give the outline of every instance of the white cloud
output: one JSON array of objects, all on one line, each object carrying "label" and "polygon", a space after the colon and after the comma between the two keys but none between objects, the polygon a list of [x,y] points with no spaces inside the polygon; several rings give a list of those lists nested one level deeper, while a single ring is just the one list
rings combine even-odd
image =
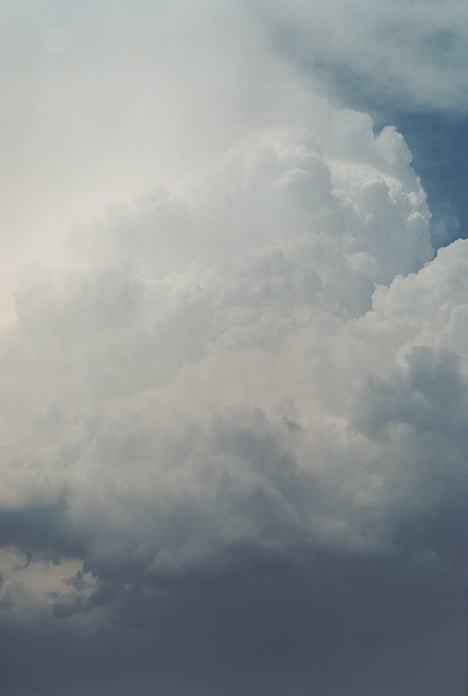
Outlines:
[{"label": "white cloud", "polygon": [[[154,570],[174,568],[215,556],[240,543],[287,550],[289,544],[346,548],[369,554],[392,549],[394,509],[407,501],[409,515],[415,489],[429,484],[414,459],[414,441],[392,431],[391,441],[381,428],[408,417],[403,402],[410,386],[384,387],[402,369],[413,345],[460,351],[449,339],[448,318],[462,300],[451,265],[460,266],[465,243],[451,246],[431,262],[428,206],[400,135],[390,130],[374,138],[369,120],[348,110],[338,113],[329,108],[328,131],[321,120],[312,137],[294,129],[267,132],[239,144],[205,186],[195,186],[186,201],[165,196],[133,208],[99,229],[99,239],[85,242],[76,268],[55,276],[41,275],[18,295],[18,324],[6,338],[1,368],[10,393],[2,408],[11,418],[3,436],[16,456],[16,471],[2,491],[4,504],[22,507],[32,501],[69,495],[71,524],[87,533],[90,556],[118,563],[119,558],[143,559]],[[342,159],[337,158],[335,130],[356,132],[364,145],[357,163],[344,144]],[[437,402],[427,404],[429,417],[437,421]],[[397,483],[408,479],[408,494],[403,496]],[[99,251],[85,264],[88,245]],[[435,495],[434,505],[444,506],[446,498]],[[422,288],[432,284],[433,303]],[[417,460],[428,454],[422,445]],[[417,433],[421,423],[408,424]]]},{"label": "white cloud", "polygon": [[76,609],[89,599],[97,588],[97,584],[91,573],[83,571],[83,562],[76,559],[61,559],[53,561],[36,558],[28,558],[22,551],[15,547],[2,547],[0,551],[0,613],[26,618],[31,615],[48,614],[55,610],[68,607]]},{"label": "white cloud", "polygon": [[[4,193],[0,216],[3,231],[2,312],[11,311],[11,294],[18,270],[25,261],[53,267],[64,263],[63,241],[74,226],[87,224],[108,209],[150,194],[159,184],[182,190],[195,172],[208,169],[218,161],[219,153],[227,150],[247,134],[290,123],[309,129],[310,120],[325,127],[330,112],[315,95],[321,69],[310,69],[301,79],[294,59],[280,52],[274,41],[276,16],[285,24],[305,31],[304,51],[315,51],[317,64],[344,65],[358,74],[361,84],[374,85],[368,67],[385,96],[397,100],[401,85],[405,100],[413,97],[417,105],[433,100],[438,104],[463,104],[465,91],[464,48],[464,3],[450,2],[450,10],[426,3],[424,12],[417,12],[406,3],[390,8],[381,3],[339,3],[340,22],[336,22],[336,3],[268,3],[266,16],[250,3],[162,3],[137,9],[120,2],[88,8],[82,5],[67,12],[54,0],[47,0],[44,12],[17,3],[4,10],[1,39],[3,115],[0,143],[3,155],[0,165],[0,184]],[[366,157],[371,139],[356,119],[342,120],[333,131],[336,142],[327,144],[341,158],[345,150],[354,162]],[[427,57],[426,43],[436,43],[440,34],[446,60]]]}]

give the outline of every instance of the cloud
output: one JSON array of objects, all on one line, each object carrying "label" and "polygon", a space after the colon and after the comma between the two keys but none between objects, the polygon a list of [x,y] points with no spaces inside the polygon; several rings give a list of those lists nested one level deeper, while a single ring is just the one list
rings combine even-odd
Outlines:
[{"label": "cloud", "polygon": [[[445,279],[456,244],[432,260],[427,203],[401,136],[390,128],[374,136],[369,118],[349,111],[338,112],[321,102],[329,112],[329,129],[319,120],[317,131],[273,130],[242,142],[229,153],[219,169],[184,200],[167,194],[115,216],[100,233],[94,248],[100,254],[87,260],[87,249],[95,243],[84,239],[76,269],[32,279],[17,296],[17,325],[6,335],[2,366],[9,396],[3,411],[10,416],[4,435],[9,457],[2,496],[4,504],[15,510],[38,501],[52,506],[65,495],[67,524],[86,533],[88,558],[112,564],[130,556],[153,572],[183,569],[243,545],[283,551],[299,543],[306,548],[340,548],[368,554],[389,552],[394,542],[394,507],[404,504],[396,486],[406,457],[415,453],[399,435],[388,450],[386,427],[405,419],[408,384],[399,398],[383,381],[403,368],[405,352],[416,355],[419,344],[430,349],[455,348],[448,340],[441,344],[444,327],[437,326],[437,346],[430,328],[440,317],[431,309],[427,317],[419,285],[436,280],[437,304],[455,308],[457,301]],[[440,420],[435,389],[422,393],[429,422]],[[408,495],[425,482],[409,468]],[[444,496],[433,504],[445,506]]]},{"label": "cloud", "polygon": [[[203,2],[195,7],[183,2],[130,9],[123,1],[94,8],[79,7],[67,12],[54,0],[47,0],[43,13],[17,4],[5,9],[2,30],[3,92],[5,105],[4,128],[0,136],[3,154],[0,179],[6,194],[0,220],[5,232],[3,277],[4,310],[12,311],[9,299],[23,262],[39,262],[50,267],[64,263],[63,242],[72,227],[89,224],[112,206],[124,205],[164,184],[182,190],[193,174],[216,165],[219,155],[249,133],[290,123],[308,128],[312,112],[315,124],[327,114],[313,94],[328,89],[320,78],[320,68],[298,72],[296,56],[279,49],[274,32],[291,25],[291,44],[318,52],[317,64],[331,64],[327,86],[342,65],[359,76],[352,84],[374,84],[368,65],[381,92],[401,102],[413,91],[418,105],[428,99],[462,103],[464,73],[454,67],[464,65],[463,39],[448,47],[448,63],[418,50],[440,24],[457,35],[463,31],[463,9],[455,2],[442,12],[431,6],[420,13],[401,5],[389,15],[382,2],[369,11],[366,3],[340,8],[341,23],[334,21],[337,11],[333,5],[294,3],[285,15],[281,4],[271,3],[259,14],[258,5]],[[424,77],[422,90],[406,83],[412,78],[418,82]],[[302,43],[295,32],[298,25],[307,36]],[[391,28],[408,27],[406,34]],[[352,135],[345,147],[352,148]],[[339,26],[346,27],[346,38]]]},{"label": "cloud", "polygon": [[333,2],[329,3],[294,1],[285,6],[283,2],[264,2],[260,0],[256,5],[262,16],[268,20],[275,45],[304,72],[320,77],[328,87],[352,98],[353,91],[373,99],[375,103],[391,106],[392,99],[410,110],[451,110],[464,112],[466,108],[466,76],[463,67],[467,62],[466,45],[467,10],[463,3],[453,0],[443,8],[435,2],[395,3],[391,6],[366,0],[350,3]]},{"label": "cloud", "polygon": [[3,547],[0,551],[0,609],[2,613],[8,612],[20,617],[26,617],[30,614],[34,614],[67,608],[75,609],[88,599],[96,589],[96,581],[89,572],[83,572],[83,562],[75,559],[61,559],[53,561],[34,558],[30,559],[16,547]]},{"label": "cloud", "polygon": [[[59,666],[46,664],[38,685],[12,668],[7,679],[11,694],[37,693],[154,693],[154,685],[173,693],[281,693],[289,683],[294,694],[314,689],[340,694],[374,692],[381,673],[395,693],[457,693],[459,681],[444,678],[457,655],[462,587],[460,566],[466,474],[467,357],[464,333],[468,245],[463,239],[435,253],[431,245],[431,212],[403,136],[392,126],[378,131],[369,115],[334,105],[283,61],[248,12],[235,15],[234,34],[247,30],[240,49],[230,34],[231,11],[162,11],[147,20],[130,12],[125,55],[116,50],[126,12],[118,5],[106,47],[100,49],[88,26],[50,30],[34,74],[49,75],[49,62],[84,40],[97,64],[89,86],[74,61],[62,63],[51,93],[60,112],[71,115],[62,99],[69,91],[89,89],[80,104],[103,121],[71,120],[82,143],[100,142],[105,190],[98,189],[100,215],[63,236],[61,249],[52,231],[36,264],[15,284],[13,320],[2,331],[0,362],[1,399],[0,594],[10,615],[2,620],[30,663],[40,665],[49,647],[60,655]],[[96,180],[81,182],[92,168],[82,152],[64,187],[90,192]],[[117,67],[124,83],[90,102]],[[428,668],[421,654],[439,649],[443,659]],[[195,22],[188,46],[175,28]],[[37,630],[44,631],[46,642],[35,651],[31,643]],[[67,138],[57,115],[55,146]],[[73,664],[83,666],[75,685],[69,684]],[[117,117],[104,136],[111,111]]]}]

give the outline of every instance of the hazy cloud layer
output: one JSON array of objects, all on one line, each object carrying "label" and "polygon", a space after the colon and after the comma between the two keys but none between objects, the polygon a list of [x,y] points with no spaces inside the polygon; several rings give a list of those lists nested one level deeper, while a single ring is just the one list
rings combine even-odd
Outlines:
[{"label": "hazy cloud layer", "polygon": [[[462,694],[463,558],[466,481],[468,241],[460,240],[436,252],[431,245],[431,212],[403,136],[390,126],[377,132],[369,115],[333,105],[276,51],[268,23],[257,13],[204,5],[200,12],[182,5],[145,14],[119,3],[111,14],[95,10],[96,36],[86,12],[74,10],[73,29],[84,43],[72,60],[74,39],[66,17],[48,30],[45,50],[27,41],[24,55],[35,49],[42,57],[22,75],[29,96],[32,82],[46,80],[57,121],[35,112],[39,129],[29,142],[48,139],[51,157],[37,161],[45,179],[43,217],[60,194],[58,163],[64,163],[63,215],[72,231],[27,232],[39,250],[35,267],[7,281],[13,297],[1,341],[0,617],[8,694],[284,694],[448,694]],[[368,39],[370,20],[361,29],[378,65],[384,58]],[[423,104],[427,76],[412,73]],[[60,150],[65,142],[77,157],[72,167]],[[123,81],[99,93],[111,73]],[[65,102],[73,93],[81,111],[77,115]],[[365,58],[349,44],[358,69]],[[125,20],[125,53],[117,51]],[[432,29],[439,20],[435,10],[426,19]],[[83,78],[94,59],[91,85]],[[295,22],[301,2],[287,14]],[[16,265],[31,262],[27,251]]]},{"label": "hazy cloud layer", "polygon": [[451,109],[466,111],[468,83],[466,78],[468,9],[461,0],[450,0],[442,5],[433,0],[408,3],[401,0],[391,4],[361,0],[350,2],[331,1],[326,3],[292,0],[287,6],[280,0],[276,2],[258,0],[257,5],[263,17],[269,20],[278,47],[300,67],[315,73],[332,86],[348,80],[360,92],[374,97],[376,105],[390,102],[392,98],[405,103],[407,108],[436,110]]}]

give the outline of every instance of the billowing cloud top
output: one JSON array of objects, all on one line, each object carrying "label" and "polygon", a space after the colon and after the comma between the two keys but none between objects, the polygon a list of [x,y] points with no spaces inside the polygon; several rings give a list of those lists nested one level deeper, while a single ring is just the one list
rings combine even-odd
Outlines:
[{"label": "billowing cloud top", "polygon": [[[75,40],[66,21],[45,33],[46,55],[21,78],[27,83],[47,76],[46,91],[72,131],[36,112],[41,134],[48,133],[49,160],[40,148],[39,171],[46,174],[45,219],[75,216],[77,191],[83,197],[84,219],[96,212],[95,220],[66,233],[44,232],[44,245],[33,235],[38,263],[18,280],[11,268],[4,285],[13,292],[1,345],[0,619],[15,647],[34,666],[54,649],[62,667],[44,666],[39,677],[23,676],[14,661],[7,672],[9,694],[154,693],[264,693],[318,689],[327,694],[459,694],[459,670],[462,524],[466,499],[466,440],[468,357],[464,329],[468,315],[468,242],[462,239],[441,250],[431,248],[431,212],[403,136],[390,126],[377,133],[370,116],[331,103],[311,81],[308,85],[274,48],[257,12],[206,7],[199,13],[159,9],[145,18],[118,5],[101,55],[88,25],[75,24]],[[90,151],[65,168],[63,210],[48,218],[47,206],[55,206],[58,148],[74,134]],[[77,125],[85,111],[99,122],[106,99],[116,111],[106,143],[105,124]],[[90,87],[80,78],[87,40],[97,63]],[[124,58],[116,52],[123,16],[130,22]],[[103,80],[117,69],[121,84],[100,95]],[[75,92],[82,115],[54,99]],[[307,16],[314,33],[326,14],[322,6]],[[439,652],[441,667],[427,668],[425,656]],[[36,629],[46,637],[41,648],[32,645]],[[97,141],[98,153],[92,165],[86,160]],[[296,2],[290,20],[307,9]],[[426,74],[417,77],[425,100]],[[356,69],[368,64],[358,51]],[[23,235],[27,217],[17,217]],[[188,675],[175,674],[183,661]]]}]

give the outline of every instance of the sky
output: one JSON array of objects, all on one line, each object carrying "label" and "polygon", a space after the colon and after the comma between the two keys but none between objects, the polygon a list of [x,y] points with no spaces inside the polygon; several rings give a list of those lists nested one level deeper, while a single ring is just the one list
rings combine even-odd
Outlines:
[{"label": "sky", "polygon": [[120,0],[0,2],[0,186],[0,385],[0,691],[8,696],[462,696],[466,693],[466,517],[468,458],[468,209],[467,205],[468,7],[464,1],[313,0]]}]

